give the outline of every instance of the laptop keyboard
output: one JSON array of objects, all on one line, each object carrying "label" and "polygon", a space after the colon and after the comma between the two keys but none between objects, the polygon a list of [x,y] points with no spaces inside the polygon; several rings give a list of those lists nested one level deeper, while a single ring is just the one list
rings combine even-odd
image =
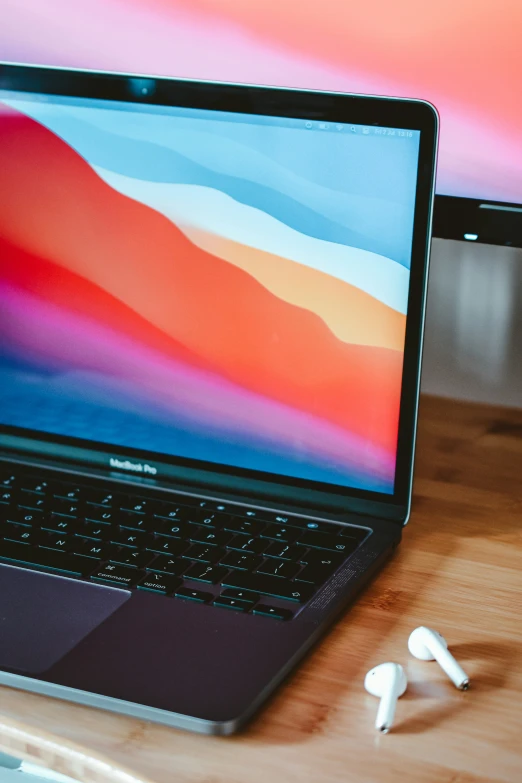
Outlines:
[{"label": "laptop keyboard", "polygon": [[371,532],[366,528],[336,524],[293,515],[173,493],[165,494],[164,498],[121,493],[117,484],[111,487],[59,481],[29,473],[7,470],[0,473],[0,561],[125,588],[151,591],[165,596],[211,604],[215,607],[285,620],[291,619],[299,608],[305,605]]}]

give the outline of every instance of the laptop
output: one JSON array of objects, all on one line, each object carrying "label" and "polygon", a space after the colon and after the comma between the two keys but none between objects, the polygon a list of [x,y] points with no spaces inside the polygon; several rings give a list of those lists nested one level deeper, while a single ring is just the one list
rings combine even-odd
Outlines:
[{"label": "laptop", "polygon": [[0,67],[0,683],[197,732],[228,735],[243,726],[399,545],[410,506],[438,126],[436,110],[424,101],[67,70],[6,64]]}]

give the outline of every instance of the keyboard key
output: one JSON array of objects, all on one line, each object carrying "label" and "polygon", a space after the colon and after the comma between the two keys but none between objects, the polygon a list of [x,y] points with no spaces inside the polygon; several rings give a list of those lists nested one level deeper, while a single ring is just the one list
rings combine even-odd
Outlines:
[{"label": "keyboard key", "polygon": [[370,532],[369,530],[363,528],[359,528],[350,526],[341,527],[340,536],[344,537],[353,538],[360,542],[366,538]]},{"label": "keyboard key", "polygon": [[149,570],[158,571],[156,572],[170,574],[174,576],[181,576],[190,564],[186,561],[165,555],[158,555],[155,560],[147,566]]},{"label": "keyboard key", "polygon": [[307,565],[304,568],[296,577],[296,581],[308,582],[317,586],[322,584],[334,573],[337,568],[337,564],[333,564],[327,561],[323,564],[319,563],[315,563]]},{"label": "keyboard key", "polygon": [[242,571],[234,571],[221,580],[224,586],[238,589],[242,589],[289,600],[299,603],[304,603],[310,599],[315,592],[314,586],[303,583],[290,582],[279,577],[271,576],[258,573],[253,574]]},{"label": "keyboard key", "polygon": [[154,561],[157,556],[151,552],[144,552],[137,550],[132,550],[127,547],[122,547],[119,551],[111,556],[111,562],[119,563],[137,568],[144,568],[150,566]]},{"label": "keyboard key", "polygon": [[51,514],[41,522],[41,529],[62,534],[69,533],[76,533],[83,529],[83,524],[74,518]]},{"label": "keyboard key", "polygon": [[293,617],[293,613],[289,610],[264,604],[258,604],[253,610],[253,614],[267,617],[271,617],[275,619],[282,620],[289,620]]},{"label": "keyboard key", "polygon": [[87,576],[93,569],[93,561],[87,558],[58,551],[33,547],[25,544],[10,542],[0,542],[0,560],[20,565],[58,572],[66,575],[79,576]]},{"label": "keyboard key", "polygon": [[258,567],[262,561],[261,557],[237,551],[229,551],[221,560],[221,564],[228,568],[232,568],[251,571]]},{"label": "keyboard key", "polygon": [[[73,536],[56,533],[43,533],[39,542],[42,547],[65,551],[69,551],[73,549],[77,539]],[[81,554],[85,554],[82,551]]]},{"label": "keyboard key", "polygon": [[70,501],[79,502],[82,496],[82,489],[74,485],[64,484],[54,484],[53,487],[53,492],[55,497],[67,498]]},{"label": "keyboard key", "polygon": [[199,508],[201,508],[205,510],[215,510],[214,505],[214,501],[213,501],[209,499],[194,499],[195,501],[193,505]]},{"label": "keyboard key", "polygon": [[293,542],[299,534],[299,530],[297,528],[286,525],[272,524],[267,527],[261,534],[262,537],[287,542]]},{"label": "keyboard key", "polygon": [[293,518],[292,523],[301,528],[320,532],[328,533],[332,535],[338,535],[341,526],[332,523],[321,521],[312,520],[304,518]]},{"label": "keyboard key", "polygon": [[37,529],[21,525],[6,523],[1,526],[0,535],[7,540],[27,544],[38,544],[42,533]]},{"label": "keyboard key", "polygon": [[77,517],[79,509],[79,505],[66,499],[58,498],[54,498],[52,505],[52,513],[66,516]]},{"label": "keyboard key", "polygon": [[193,528],[187,524],[182,522],[175,522],[171,520],[162,519],[158,518],[154,518],[152,523],[154,528],[155,533],[176,538],[189,539],[189,533]]},{"label": "keyboard key", "polygon": [[264,521],[271,518],[271,514],[262,509],[257,509],[249,507],[236,507],[229,509],[229,512],[236,516],[247,519]]},{"label": "keyboard key", "polygon": [[137,498],[126,498],[121,502],[121,507],[122,511],[128,511],[140,514],[144,514],[152,510],[153,501],[149,501],[145,499]]},{"label": "keyboard key", "polygon": [[195,503],[198,507],[203,509],[206,511],[211,511],[226,512],[233,513],[234,506],[225,504],[221,501],[215,501],[206,499],[204,500],[200,500]]},{"label": "keyboard key", "polygon": [[200,563],[195,563],[184,575],[185,579],[188,579],[206,582],[212,584],[217,584],[223,579],[227,572],[226,568],[219,566],[214,566],[210,564]]},{"label": "keyboard key", "polygon": [[236,534],[230,543],[228,543],[227,548],[238,550],[253,554],[262,554],[267,547],[269,543],[268,541],[241,534]]},{"label": "keyboard key", "polygon": [[218,518],[211,515],[202,516],[201,518],[191,515],[187,517],[189,522],[193,525],[203,526],[208,529],[215,530],[217,527]]},{"label": "keyboard key", "polygon": [[179,521],[183,521],[184,516],[186,516],[188,510],[185,506],[169,503],[167,504],[163,504],[155,509],[155,517],[175,520]]},{"label": "keyboard key", "polygon": [[250,591],[230,589],[224,589],[221,594],[224,597],[233,598],[248,602],[251,604],[255,603],[260,597],[258,594]]},{"label": "keyboard key", "polygon": [[200,544],[193,544],[188,550],[183,553],[183,558],[205,562],[214,563],[221,559],[225,554],[224,550],[216,547]]},{"label": "keyboard key", "polygon": [[197,509],[190,509],[185,517],[187,522],[197,525],[201,525],[207,527],[218,527],[222,528],[228,519],[228,516],[220,513],[203,510],[201,510]]},{"label": "keyboard key", "polygon": [[82,524],[77,525],[76,534],[87,538],[91,538],[97,540],[107,540],[113,529],[112,527],[107,525],[96,522],[87,521]]},{"label": "keyboard key", "polygon": [[47,500],[45,496],[30,492],[22,491],[18,498],[18,504],[19,508],[35,510],[43,510],[47,505]]},{"label": "keyboard key", "polygon": [[346,558],[346,554],[331,553],[327,551],[314,549],[309,549],[306,554],[301,557],[300,561],[306,564],[319,567],[328,567],[333,572],[343,563]]},{"label": "keyboard key", "polygon": [[146,575],[137,585],[137,589],[146,590],[159,593],[165,595],[172,592],[183,583],[181,579],[163,574],[151,572],[146,574]]},{"label": "keyboard key", "polygon": [[82,539],[76,538],[76,543],[73,545],[75,553],[100,560],[105,560],[114,559],[117,555],[120,549],[116,546],[111,544],[106,544],[99,541],[86,541],[82,543]]},{"label": "keyboard key", "polygon": [[234,598],[219,596],[214,600],[213,605],[241,612],[247,612],[251,608],[251,604]]},{"label": "keyboard key", "polygon": [[175,497],[175,501],[183,506],[187,506],[192,508],[202,503],[202,498],[196,496],[179,493],[176,493]]},{"label": "keyboard key", "polygon": [[120,515],[117,511],[113,511],[109,508],[101,506],[93,506],[88,504],[86,508],[85,518],[91,521],[97,522],[101,524],[120,524]]},{"label": "keyboard key", "polygon": [[7,521],[17,524],[39,527],[44,518],[43,512],[23,509],[9,509],[5,515]]},{"label": "keyboard key", "polygon": [[120,546],[144,548],[146,544],[150,541],[150,535],[146,533],[137,531],[126,530],[124,529],[120,530],[116,529],[112,529],[108,538],[112,543],[120,545]]},{"label": "keyboard key", "polygon": [[202,603],[206,603],[212,599],[213,595],[209,593],[185,587],[180,587],[175,590],[175,596],[177,597]]},{"label": "keyboard key", "polygon": [[41,481],[37,479],[29,478],[26,477],[21,480],[20,485],[20,491],[27,491],[42,494],[46,494],[49,489],[49,485],[47,481]]},{"label": "keyboard key", "polygon": [[301,526],[301,520],[296,517],[282,513],[276,512],[268,512],[265,518],[273,522],[285,525],[296,526]]},{"label": "keyboard key", "polygon": [[309,530],[301,532],[296,542],[304,546],[336,552],[347,553],[351,552],[355,547],[350,543],[350,539],[343,538],[325,533],[314,532]]},{"label": "keyboard key", "polygon": [[233,535],[232,533],[221,530],[202,528],[194,526],[190,526],[193,532],[188,533],[190,540],[194,542],[208,544],[215,546],[224,546],[232,539]]},{"label": "keyboard key", "polygon": [[139,572],[135,569],[108,562],[107,564],[95,572],[90,578],[97,582],[102,582],[127,587],[133,586],[139,577]]},{"label": "keyboard key", "polygon": [[0,488],[14,488],[16,481],[16,474],[9,470],[2,470],[0,473]]},{"label": "keyboard key", "polygon": [[296,562],[300,561],[306,550],[304,547],[291,544],[284,542],[272,541],[264,553],[264,556],[273,557]]},{"label": "keyboard key", "polygon": [[162,536],[155,536],[154,539],[149,541],[146,549],[159,553],[174,555],[176,556],[182,554],[189,546],[188,542],[183,541],[174,538]]},{"label": "keyboard key", "polygon": [[156,532],[154,529],[154,521],[142,515],[134,514],[130,512],[118,512],[115,516],[115,522],[122,527],[135,530],[143,530]]},{"label": "keyboard key", "polygon": [[89,507],[94,504],[94,505],[107,506],[112,506],[115,502],[115,495],[112,493],[105,490],[96,490],[88,489],[88,495],[87,506]]},{"label": "keyboard key", "polygon": [[260,535],[258,534],[266,527],[266,523],[257,520],[245,519],[236,517],[228,520],[224,525],[225,529],[234,532],[247,534],[250,536]]},{"label": "keyboard key", "polygon": [[301,567],[298,564],[282,560],[272,559],[267,560],[257,569],[259,573],[268,574],[288,579],[292,579]]},{"label": "keyboard key", "polygon": [[0,493],[0,506],[6,506],[10,505],[15,502],[15,492],[9,488],[5,489],[4,487]]}]

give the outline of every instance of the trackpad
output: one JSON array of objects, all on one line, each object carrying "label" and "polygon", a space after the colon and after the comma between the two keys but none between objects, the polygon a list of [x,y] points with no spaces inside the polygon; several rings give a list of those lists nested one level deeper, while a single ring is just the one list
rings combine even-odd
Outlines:
[{"label": "trackpad", "polygon": [[73,648],[86,636],[130,598],[131,593],[120,589],[98,585],[2,564],[0,568],[0,667],[35,674],[44,672]]}]

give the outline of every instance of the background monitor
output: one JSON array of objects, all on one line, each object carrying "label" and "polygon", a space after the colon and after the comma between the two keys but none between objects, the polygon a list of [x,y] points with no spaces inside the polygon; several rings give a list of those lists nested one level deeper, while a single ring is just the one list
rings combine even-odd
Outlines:
[{"label": "background monitor", "polygon": [[25,0],[3,7],[0,16],[0,59],[11,61],[161,75],[425,98],[436,104],[442,118],[434,235],[522,247],[522,102],[520,98],[522,3],[518,0],[503,0],[499,5],[487,0],[438,0],[434,2],[375,0],[371,3],[350,3],[345,0],[265,0],[261,3],[242,0],[71,0]]}]

